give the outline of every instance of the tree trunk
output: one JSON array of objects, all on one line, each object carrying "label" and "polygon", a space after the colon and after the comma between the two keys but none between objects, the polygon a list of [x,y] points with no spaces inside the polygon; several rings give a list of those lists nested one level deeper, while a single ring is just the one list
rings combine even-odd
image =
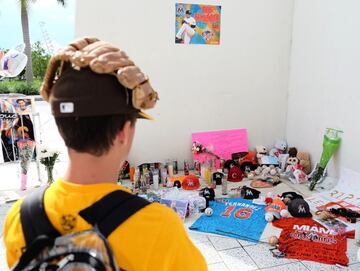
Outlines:
[{"label": "tree trunk", "polygon": [[28,4],[26,0],[21,0],[21,20],[22,24],[23,40],[26,46],[25,49],[25,53],[28,57],[28,61],[26,67],[25,76],[27,83],[31,83],[33,79],[32,61],[31,50],[29,27],[27,7]]}]

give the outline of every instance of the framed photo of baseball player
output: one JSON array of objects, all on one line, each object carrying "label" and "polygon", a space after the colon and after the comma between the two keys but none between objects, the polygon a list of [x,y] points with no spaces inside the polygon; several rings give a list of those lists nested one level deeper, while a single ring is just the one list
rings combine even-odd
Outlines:
[{"label": "framed photo of baseball player", "polygon": [[182,44],[199,44],[220,45],[220,30],[221,10],[221,6],[209,5],[190,4],[176,3],[175,6],[176,11],[175,26],[175,43]]},{"label": "framed photo of baseball player", "polygon": [[23,140],[28,140],[35,141],[35,135],[34,131],[33,118],[34,98],[25,96],[5,96],[0,98],[0,108],[1,116],[5,116],[5,117],[11,113],[14,117],[10,119],[0,118],[0,132],[1,136],[0,141],[1,145],[0,152],[0,163],[5,162],[11,162],[19,160],[19,151],[17,146],[17,142]]}]

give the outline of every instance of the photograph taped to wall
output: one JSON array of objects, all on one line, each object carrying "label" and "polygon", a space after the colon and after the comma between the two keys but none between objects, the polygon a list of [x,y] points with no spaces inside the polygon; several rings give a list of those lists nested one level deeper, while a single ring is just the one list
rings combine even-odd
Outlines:
[{"label": "photograph taped to wall", "polygon": [[[17,161],[19,157],[17,143],[20,140],[29,139],[35,141],[34,127],[33,123],[32,112],[34,108],[34,99],[30,97],[18,96],[9,96],[7,97],[0,97],[1,103],[3,105],[8,105],[14,113],[14,117],[11,121],[3,119],[1,121],[1,143],[0,158],[0,162],[8,162]],[[1,112],[4,113],[11,110],[5,106],[1,108]]]},{"label": "photograph taped to wall", "polygon": [[203,44],[216,45],[220,44],[220,30],[221,10],[221,6],[209,5],[188,4],[178,3],[175,6],[176,10],[175,27],[175,42],[181,44]]}]

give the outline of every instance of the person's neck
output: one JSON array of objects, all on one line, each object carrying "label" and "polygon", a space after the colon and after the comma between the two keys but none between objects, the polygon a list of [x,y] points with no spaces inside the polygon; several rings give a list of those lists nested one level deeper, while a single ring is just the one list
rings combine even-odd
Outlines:
[{"label": "person's neck", "polygon": [[69,162],[67,170],[64,176],[64,180],[68,182],[79,184],[85,184],[108,183],[116,183],[117,181],[120,168],[123,161],[124,160],[120,161],[110,153],[99,157],[84,153],[71,152],[69,155]]}]

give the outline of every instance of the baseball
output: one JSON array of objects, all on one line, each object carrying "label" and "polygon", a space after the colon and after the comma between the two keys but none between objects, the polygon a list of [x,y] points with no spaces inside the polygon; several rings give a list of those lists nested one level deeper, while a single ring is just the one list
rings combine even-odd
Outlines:
[{"label": "baseball", "polygon": [[272,236],[270,237],[269,238],[269,244],[273,246],[276,246],[278,243],[279,242],[277,237],[276,236]]},{"label": "baseball", "polygon": [[213,209],[209,207],[205,209],[205,215],[208,216],[212,216],[213,214]]}]

